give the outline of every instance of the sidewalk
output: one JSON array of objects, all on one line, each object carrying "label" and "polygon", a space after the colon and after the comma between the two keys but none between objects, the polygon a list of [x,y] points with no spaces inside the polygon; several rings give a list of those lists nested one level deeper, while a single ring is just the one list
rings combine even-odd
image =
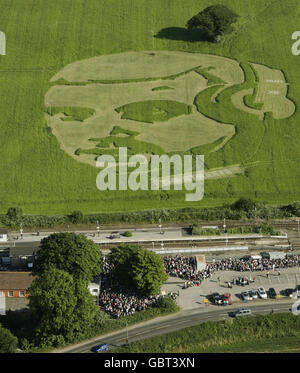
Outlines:
[{"label": "sidewalk", "polygon": [[[167,294],[171,292],[176,293],[179,291],[179,297],[177,297],[176,301],[179,307],[183,310],[199,309],[208,307],[204,302],[204,298],[213,293],[218,292],[219,294],[230,293],[233,305],[238,306],[245,305],[238,296],[244,291],[248,291],[252,289],[257,289],[260,287],[264,287],[266,291],[273,286],[278,294],[282,290],[289,288],[295,288],[296,285],[300,284],[300,270],[299,266],[294,268],[280,269],[282,275],[278,276],[278,271],[270,271],[270,275],[269,280],[266,276],[266,271],[260,272],[261,271],[252,272],[248,271],[244,272],[230,271],[216,271],[210,279],[204,280],[200,286],[193,286],[187,289],[182,289],[185,281],[187,281],[176,277],[169,277],[166,283],[162,286],[162,290]],[[228,289],[227,282],[240,277],[249,277],[253,278],[256,277],[255,282],[245,286],[235,285],[231,288]],[[289,298],[284,297],[275,300],[271,299],[256,299],[248,302],[248,304],[254,304],[277,301],[283,301]],[[216,279],[220,278],[220,282]]]}]

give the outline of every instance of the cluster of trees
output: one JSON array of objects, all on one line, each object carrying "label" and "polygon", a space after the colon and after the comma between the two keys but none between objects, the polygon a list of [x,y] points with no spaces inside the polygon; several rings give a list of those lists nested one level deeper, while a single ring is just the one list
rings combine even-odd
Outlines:
[{"label": "cluster of trees", "polygon": [[55,346],[61,346],[68,342],[73,342],[92,335],[97,316],[98,308],[93,297],[88,290],[88,284],[94,276],[99,275],[101,270],[102,256],[98,246],[83,235],[77,235],[73,233],[60,233],[51,235],[41,240],[41,245],[33,272],[38,276],[33,282],[29,290],[29,307],[35,328],[34,344],[40,347]]},{"label": "cluster of trees", "polygon": [[0,215],[0,225],[10,227],[14,229],[19,229],[21,223],[26,228],[38,229],[43,227],[48,228],[62,226],[66,226],[70,224],[81,224],[96,225],[98,221],[102,224],[125,223],[157,223],[160,218],[162,222],[189,222],[199,220],[219,220],[225,218],[231,220],[251,219],[255,217],[259,219],[282,219],[300,215],[300,202],[295,202],[291,204],[282,206],[271,206],[265,203],[255,201],[249,198],[241,198],[232,204],[224,204],[223,206],[211,208],[196,208],[168,209],[146,210],[131,212],[108,213],[90,214],[85,215],[79,211],[75,211],[68,215],[56,215],[52,216],[40,215],[23,215],[21,208],[10,208],[6,215]]},{"label": "cluster of trees", "polygon": [[208,7],[194,16],[188,21],[186,26],[188,30],[198,30],[202,40],[216,42],[220,41],[223,35],[229,33],[233,30],[232,24],[236,22],[238,18],[237,14],[223,5],[215,5]]},{"label": "cluster of trees", "polygon": [[163,260],[159,255],[140,246],[136,245],[120,245],[120,246],[112,248],[108,258],[113,268],[112,274],[116,276],[121,283],[126,287],[135,291],[143,296],[149,296],[158,294],[163,283],[168,279],[168,275],[166,274]]}]

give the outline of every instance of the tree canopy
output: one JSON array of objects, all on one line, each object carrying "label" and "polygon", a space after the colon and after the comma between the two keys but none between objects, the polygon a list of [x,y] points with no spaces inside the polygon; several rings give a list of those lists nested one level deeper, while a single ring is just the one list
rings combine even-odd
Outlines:
[{"label": "tree canopy", "polygon": [[71,342],[78,338],[86,335],[89,330],[93,328],[97,307],[92,297],[87,288],[85,281],[81,280],[75,281],[69,273],[52,267],[43,272],[40,277],[34,280],[29,290],[30,295],[29,302],[29,307],[37,324],[36,333],[36,341],[38,345],[52,345],[57,346],[67,342]]},{"label": "tree canopy", "polygon": [[241,198],[232,204],[231,207],[232,209],[240,211],[244,211],[248,213],[251,212],[253,212],[256,206],[256,202],[249,198],[245,198],[241,197]]},{"label": "tree canopy", "polygon": [[228,33],[232,31],[232,27],[231,25],[237,21],[238,15],[223,5],[214,5],[208,7],[194,16],[188,21],[186,26],[189,30],[198,29],[206,40],[213,41],[217,41],[223,34]]},{"label": "tree canopy", "polygon": [[113,272],[118,278],[120,282],[129,288],[133,289],[142,295],[147,296],[153,295],[158,293],[164,281],[166,281],[168,277],[166,273],[163,261],[161,257],[155,253],[138,246],[122,245],[111,249],[111,253],[109,255],[109,259],[114,267]]},{"label": "tree canopy", "polygon": [[18,345],[18,339],[7,329],[2,327],[1,323],[0,325],[0,353],[15,353]]},{"label": "tree canopy", "polygon": [[88,282],[95,276],[100,274],[102,261],[102,255],[97,244],[92,241],[87,239],[85,235],[78,235],[74,233],[56,233],[42,239],[40,248],[37,254],[37,259],[35,263],[34,270],[35,274],[40,274],[53,265],[55,268],[63,270],[74,276],[74,279],[83,279]]}]

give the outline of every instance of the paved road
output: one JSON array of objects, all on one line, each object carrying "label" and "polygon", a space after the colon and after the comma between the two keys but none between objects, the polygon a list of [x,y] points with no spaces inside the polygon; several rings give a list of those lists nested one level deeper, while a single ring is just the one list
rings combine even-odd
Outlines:
[{"label": "paved road", "polygon": [[[110,349],[124,345],[128,336],[129,342],[145,339],[179,330],[205,322],[231,318],[230,313],[239,308],[246,306],[242,304],[239,306],[207,306],[207,309],[201,310],[185,310],[170,316],[161,317],[126,329],[108,335],[92,339],[94,340],[75,346],[55,351],[53,352],[78,353],[90,353],[92,347],[102,343],[107,343],[110,347]],[[262,300],[260,304],[248,303],[247,307],[251,308],[253,315],[265,314],[269,314],[272,310],[276,313],[281,312],[289,312],[294,301],[288,300],[284,300],[273,302]]]}]

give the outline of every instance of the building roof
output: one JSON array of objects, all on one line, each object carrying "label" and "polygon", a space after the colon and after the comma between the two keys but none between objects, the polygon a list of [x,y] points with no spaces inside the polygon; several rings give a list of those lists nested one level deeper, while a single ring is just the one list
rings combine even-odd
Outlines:
[{"label": "building roof", "polygon": [[0,272],[0,290],[26,290],[30,287],[32,282],[37,276],[33,276],[31,272]]},{"label": "building roof", "polygon": [[28,256],[35,255],[39,249],[39,247],[25,246],[18,246],[14,247],[10,247],[10,255],[11,257],[22,256]]},{"label": "building roof", "polygon": [[8,230],[6,229],[0,229],[0,234],[8,234]]},{"label": "building roof", "polygon": [[270,255],[270,259],[285,259],[286,255],[286,253],[284,252],[270,252],[269,255]]}]

